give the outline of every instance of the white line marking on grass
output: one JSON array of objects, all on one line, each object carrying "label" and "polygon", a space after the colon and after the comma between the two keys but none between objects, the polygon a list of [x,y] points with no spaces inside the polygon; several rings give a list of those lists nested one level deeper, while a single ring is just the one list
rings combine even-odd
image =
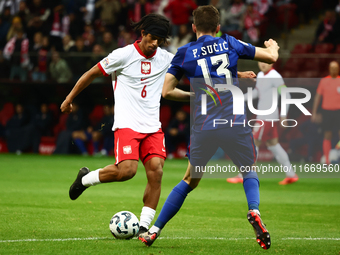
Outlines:
[{"label": "white line marking on grass", "polygon": [[88,238],[74,238],[56,239],[26,239],[8,240],[0,240],[0,243],[20,242],[53,242],[70,241],[79,241],[96,240],[102,240],[113,239],[109,237],[90,237]]},{"label": "white line marking on grass", "polygon": [[[0,243],[5,243],[24,242],[53,242],[74,241],[78,241],[99,240],[114,240],[114,238],[112,237],[91,237],[87,238],[76,238],[54,239],[28,239],[6,240],[0,240]],[[182,239],[187,240],[217,240],[236,241],[241,240],[256,239],[254,238],[247,237],[243,238],[235,238],[213,237],[201,237],[203,238],[197,237],[160,237],[157,239],[172,240]],[[331,238],[315,237],[317,238],[309,237],[300,238],[298,237],[288,237],[286,238],[279,238],[279,240],[310,240],[312,241],[321,240],[340,241],[340,237],[338,238]]]}]

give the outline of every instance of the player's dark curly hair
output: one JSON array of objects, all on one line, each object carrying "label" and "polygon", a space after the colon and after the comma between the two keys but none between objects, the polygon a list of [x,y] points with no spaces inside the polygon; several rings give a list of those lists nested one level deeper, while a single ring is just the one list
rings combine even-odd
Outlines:
[{"label": "player's dark curly hair", "polygon": [[139,33],[140,31],[145,30],[151,26],[153,26],[155,25],[164,27],[166,29],[167,33],[166,37],[164,39],[165,44],[167,39],[169,38],[170,24],[169,20],[167,19],[163,16],[158,14],[152,13],[141,18],[141,20],[137,22],[131,22],[131,26],[135,32]]}]

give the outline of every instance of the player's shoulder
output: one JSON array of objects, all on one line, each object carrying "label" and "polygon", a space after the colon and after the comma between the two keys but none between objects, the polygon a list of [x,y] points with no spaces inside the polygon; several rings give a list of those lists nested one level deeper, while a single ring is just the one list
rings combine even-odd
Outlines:
[{"label": "player's shoulder", "polygon": [[267,75],[270,77],[275,78],[282,78],[281,74],[276,70],[275,69],[271,69]]},{"label": "player's shoulder", "polygon": [[132,44],[128,44],[130,45],[127,45],[123,47],[115,49],[108,55],[109,59],[111,57],[115,57],[116,55],[120,57],[121,58],[128,58],[132,53],[133,55],[133,50],[134,46]]},{"label": "player's shoulder", "polygon": [[264,73],[261,71],[257,74],[257,78],[263,78],[264,77]]}]

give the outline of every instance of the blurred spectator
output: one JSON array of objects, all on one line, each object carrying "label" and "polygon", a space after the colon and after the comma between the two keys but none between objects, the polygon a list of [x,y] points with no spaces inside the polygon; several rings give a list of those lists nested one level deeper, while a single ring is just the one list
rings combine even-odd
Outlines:
[{"label": "blurred spectator", "polygon": [[4,9],[8,8],[11,14],[11,15],[15,15],[19,10],[19,4],[21,0],[4,0],[0,1],[0,13],[2,13]]},{"label": "blurred spectator", "polygon": [[133,6],[130,11],[130,19],[135,22],[139,21],[142,17],[149,14],[153,12],[153,5],[149,1],[143,0],[138,0]]},{"label": "blurred spectator", "polygon": [[120,28],[120,32],[118,38],[118,48],[124,47],[129,44],[132,44],[135,40],[135,38],[133,38],[131,33],[127,31],[126,31],[125,27],[121,26]]},{"label": "blurred spectator", "polygon": [[323,109],[322,114],[322,123],[324,135],[323,144],[323,153],[325,157],[327,164],[330,164],[329,153],[332,148],[332,142],[333,130],[337,131],[340,138],[340,84],[339,67],[339,63],[335,61],[331,61],[329,65],[329,75],[321,80],[318,86],[314,100],[313,106],[312,119],[311,117],[312,122],[316,122],[317,111],[322,98],[322,103],[321,108]]},{"label": "blurred spectator", "polygon": [[4,49],[3,53],[5,58],[9,60],[10,60],[11,69],[10,74],[10,79],[12,80],[15,76],[19,76],[21,81],[23,81],[23,82],[27,80],[27,70],[29,66],[30,61],[29,60],[28,52],[29,48],[29,43],[28,39],[24,37],[24,34],[22,28],[18,28],[16,31],[16,36],[9,40]]},{"label": "blurred spectator", "polygon": [[39,147],[40,141],[42,136],[52,136],[51,127],[53,119],[52,113],[50,112],[46,103],[42,103],[40,107],[40,112],[36,114],[33,122],[34,126],[33,139],[33,152],[35,153],[39,153]]},{"label": "blurred spectator", "polygon": [[71,152],[71,147],[72,135],[73,131],[80,130],[85,130],[85,129],[87,122],[82,111],[77,103],[73,102],[73,109],[72,111],[69,115],[66,122],[66,130],[60,132],[57,139],[56,148],[54,152],[52,153],[57,154],[67,154]]},{"label": "blurred spectator", "polygon": [[84,24],[83,20],[80,20],[78,16],[73,13],[71,13],[68,15],[69,27],[68,32],[72,37],[73,38],[77,38],[77,37],[82,35],[83,31]]},{"label": "blurred spectator", "polygon": [[243,39],[245,42],[249,42],[253,44],[254,44],[258,43],[259,39],[259,33],[258,26],[260,25],[261,21],[261,16],[259,12],[254,9],[253,4],[248,4],[247,7],[246,11],[244,14],[243,20],[244,28]]},{"label": "blurred spectator", "polygon": [[86,4],[83,10],[84,14],[84,20],[86,24],[91,24],[94,18],[95,14],[95,4],[96,0],[86,0]]},{"label": "blurred spectator", "polygon": [[197,6],[194,1],[190,0],[170,0],[168,5],[165,7],[164,12],[169,13],[170,20],[172,24],[172,32],[171,34],[173,37],[179,34],[179,26],[183,24],[187,24],[190,23],[190,20],[193,9],[194,11],[197,7]]},{"label": "blurred spectator", "polygon": [[[116,37],[118,33],[117,18],[118,18],[121,7],[120,1],[118,0],[98,0],[95,5],[96,9],[100,9],[100,19],[102,23],[102,25],[106,27],[108,30],[113,32]],[[136,5],[138,4],[137,2]]]},{"label": "blurred spectator", "polygon": [[246,6],[243,2],[242,0],[234,0],[230,8],[226,9],[227,10],[222,9],[220,13],[221,13],[221,24],[222,28],[221,28],[223,32],[227,32],[236,30],[240,30],[243,26],[243,15],[246,10]]},{"label": "blurred spectator", "polygon": [[[105,57],[106,55],[102,48],[99,44],[95,44],[93,48],[90,60],[90,66],[94,66],[95,65]],[[96,78],[95,78],[92,83],[101,83],[105,82],[106,78],[107,77],[101,76]]]},{"label": "blurred spectator", "polygon": [[[86,131],[82,130],[74,131],[72,135],[74,142],[82,154],[83,155],[87,155],[89,154],[84,143],[92,139],[93,146],[94,152],[93,150],[94,155],[107,155],[113,147],[114,141],[114,134],[112,130],[113,123],[114,119],[114,106],[105,105],[103,109],[104,113],[103,117],[98,124],[94,129],[92,127],[88,127]],[[103,148],[99,153],[99,143],[103,138]]]},{"label": "blurred spectator", "polygon": [[[34,60],[33,65],[32,80],[34,81],[45,82],[47,79],[48,60],[49,48],[49,39],[47,36],[43,36],[41,39],[42,44],[40,48],[37,48],[33,57]],[[38,34],[39,35],[35,34],[35,39],[39,42],[40,38],[39,32]]]},{"label": "blurred spectator", "polygon": [[22,104],[18,103],[15,107],[15,115],[7,122],[6,129],[7,144],[9,152],[15,152],[20,155],[24,150],[28,149],[31,145],[32,132],[33,130],[30,124],[30,116],[25,110]]},{"label": "blurred spectator", "polygon": [[10,9],[8,8],[6,8],[0,17],[0,49],[3,49],[7,42],[7,35],[9,30],[11,26],[11,20],[12,18],[10,14]]},{"label": "blurred spectator", "polygon": [[0,49],[0,71],[1,69],[0,75],[0,79],[8,78],[9,76],[10,71],[10,67],[5,59],[4,58],[3,53]]},{"label": "blurred spectator", "polygon": [[56,51],[55,50],[52,54],[52,60],[49,67],[51,78],[55,81],[59,83],[65,83],[70,81],[72,77],[72,74],[69,67],[67,63],[64,59],[61,59],[59,53]]},{"label": "blurred spectator", "polygon": [[76,53],[73,55],[71,55],[68,61],[69,65],[71,68],[73,76],[73,80],[76,81],[80,78],[82,74],[86,72],[88,69],[88,62],[89,58],[88,55],[89,51],[87,47],[84,45],[84,41],[82,37],[80,36],[76,38],[75,46],[71,47],[70,50],[71,53]]},{"label": "blurred spectator", "polygon": [[269,12],[270,9],[273,4],[273,1],[271,0],[247,0],[247,4],[253,4],[255,10],[260,13],[260,15],[264,16],[265,15]]},{"label": "blurred spectator", "polygon": [[30,21],[28,25],[31,29],[35,29],[33,33],[40,31],[44,34],[48,34],[50,31],[50,27],[49,27],[47,22],[46,22],[51,14],[51,9],[47,6],[50,1],[34,0],[29,2],[28,6],[33,17]]},{"label": "blurred spectator", "polygon": [[17,16],[13,18],[12,23],[10,27],[6,37],[7,41],[8,41],[16,35],[16,33],[20,28],[23,32],[23,33],[25,32],[22,24],[21,18],[20,18]]},{"label": "blurred spectator", "polygon": [[339,40],[340,28],[339,20],[336,16],[336,15],[335,11],[331,10],[326,10],[324,19],[320,22],[316,31],[314,43],[331,43],[335,44],[340,41]]},{"label": "blurred spectator", "polygon": [[48,21],[48,25],[50,29],[49,36],[50,34],[50,45],[57,51],[61,51],[62,49],[62,39],[64,35],[68,32],[68,28],[69,22],[67,16],[66,22],[63,21],[65,21],[63,13],[65,7],[61,4],[57,4],[59,5],[54,6],[51,14],[49,17]]},{"label": "blurred spectator", "polygon": [[92,25],[87,24],[84,28],[84,34],[83,32],[82,36],[84,40],[84,45],[88,47],[90,51],[91,51],[95,43],[94,29],[93,29]]},{"label": "blurred spectator", "polygon": [[340,0],[339,1],[339,2],[335,8],[336,13],[339,14],[340,14]]},{"label": "blurred spectator", "polygon": [[103,35],[102,41],[101,45],[105,53],[108,54],[112,52],[113,50],[117,48],[117,42],[113,40],[113,37],[111,32],[105,32]]},{"label": "blurred spectator", "polygon": [[321,150],[322,146],[322,142],[323,138],[321,125],[322,121],[322,116],[319,112],[315,117],[315,122],[312,122],[310,118],[306,121],[298,125],[298,129],[302,134],[302,138],[292,139],[290,142],[289,150],[288,152],[292,161],[297,161],[301,159],[301,155],[298,154],[298,150],[304,145],[307,145],[307,149],[308,151],[306,161],[312,162],[317,160],[313,157],[317,151]]},{"label": "blurred spectator", "polygon": [[187,145],[189,141],[190,132],[190,128],[189,119],[187,116],[186,112],[182,110],[178,110],[180,111],[177,111],[174,119],[170,122],[166,132],[165,135],[165,141],[168,154],[169,154],[168,157],[171,158],[173,157],[173,153],[175,152],[178,145],[183,142]]},{"label": "blurred spectator", "polygon": [[70,48],[75,45],[75,42],[73,41],[71,36],[67,34],[68,35],[64,35],[62,42],[63,44],[63,48],[64,52],[69,52]]},{"label": "blurred spectator", "polygon": [[29,8],[28,8],[26,3],[25,1],[21,1],[19,5],[19,12],[17,14],[18,18],[19,16],[23,24],[24,30],[25,31],[26,31],[28,22],[33,18],[33,17],[30,12]]},{"label": "blurred spectator", "polygon": [[174,37],[171,41],[171,45],[169,46],[169,50],[171,53],[176,54],[178,48],[185,45],[185,44],[189,43],[192,37],[191,28],[189,31],[188,26],[189,25],[180,25],[179,27],[179,31],[178,35]]}]

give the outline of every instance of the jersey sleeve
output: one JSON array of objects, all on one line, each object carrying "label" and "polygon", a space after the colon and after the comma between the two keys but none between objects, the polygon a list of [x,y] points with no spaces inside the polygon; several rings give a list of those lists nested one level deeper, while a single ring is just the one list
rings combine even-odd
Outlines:
[{"label": "jersey sleeve", "polygon": [[127,54],[124,54],[122,49],[118,49],[116,50],[115,50],[106,57],[99,62],[98,61],[97,65],[102,72],[104,76],[108,76],[121,67],[123,62],[124,56]]},{"label": "jersey sleeve", "polygon": [[323,95],[324,85],[324,77],[320,82],[317,88],[316,93],[317,93],[321,95]]},{"label": "jersey sleeve", "polygon": [[168,69],[168,73],[169,73],[175,76],[177,80],[180,80],[182,77],[184,73],[184,71],[182,67],[185,54],[186,50],[186,48],[184,49],[179,48],[175,56],[173,58],[171,62],[170,68]]},{"label": "jersey sleeve", "polygon": [[225,35],[223,35],[222,38],[228,41],[229,45],[229,47],[231,47],[236,50],[237,54],[239,55],[240,59],[254,59],[255,55],[255,46],[252,45],[248,43],[246,43],[240,40],[238,40],[231,36]]}]

